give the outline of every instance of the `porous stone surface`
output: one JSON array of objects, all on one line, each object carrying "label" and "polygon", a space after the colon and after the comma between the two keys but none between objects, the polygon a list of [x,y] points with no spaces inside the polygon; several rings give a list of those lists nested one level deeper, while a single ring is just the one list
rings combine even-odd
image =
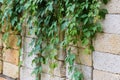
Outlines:
[{"label": "porous stone surface", "polygon": [[120,34],[120,15],[118,14],[107,14],[106,17],[102,22],[103,31],[106,33]]},{"label": "porous stone surface", "polygon": [[[53,74],[52,75],[58,76],[61,77],[65,77],[66,73],[66,71],[65,67],[64,62],[58,61],[58,65],[53,71],[52,69]],[[43,68],[43,73],[51,74],[51,70],[49,67],[49,64],[42,64]]]},{"label": "porous stone surface", "polygon": [[109,0],[108,4],[105,6],[103,7],[106,7],[108,10],[108,12],[114,14],[115,13],[116,14],[120,13],[120,7],[119,3],[120,5],[120,0]]},{"label": "porous stone surface", "polygon": [[118,55],[114,55],[109,53],[97,52],[96,50],[93,54],[93,63],[94,69],[96,69],[104,71],[113,72],[111,73],[116,73],[120,74],[120,67],[119,69],[120,63],[120,56]]},{"label": "porous stone surface", "polygon": [[32,69],[25,67],[21,67],[20,70],[20,80],[35,80],[35,75],[32,74],[33,69]]},{"label": "porous stone surface", "polygon": [[64,49],[62,49],[58,50],[58,52],[57,59],[63,61],[65,60],[66,54]]},{"label": "porous stone surface", "polygon": [[12,78],[18,78],[18,74],[19,76],[18,72],[19,72],[18,66],[11,64],[12,63],[3,62],[3,74]]},{"label": "porous stone surface", "polygon": [[[77,68],[79,72],[83,74],[84,80],[92,80],[92,67],[90,67],[85,65],[79,65],[79,64],[75,64],[75,66]],[[72,80],[70,79],[72,75],[68,73],[69,72],[68,67],[67,67],[67,69],[66,69],[66,78],[67,80]],[[68,65],[67,66],[68,66]]]},{"label": "porous stone surface", "polygon": [[20,37],[19,35],[9,35],[7,45],[5,44],[7,43],[3,43],[4,48],[5,47],[9,47],[15,49],[19,49],[21,47],[17,45],[18,41]]},{"label": "porous stone surface", "polygon": [[3,53],[4,51],[3,56],[3,60],[7,62],[11,63],[15,65],[18,65],[19,61],[19,51],[18,50],[10,49],[4,49]]},{"label": "porous stone surface", "polygon": [[76,55],[76,62],[77,64],[81,64],[89,66],[92,66],[92,54],[90,54],[84,53],[86,52],[82,49],[79,49],[79,53],[80,54]]},{"label": "porous stone surface", "polygon": [[42,73],[41,76],[41,80],[67,80],[65,78],[57,77],[59,76],[54,76],[44,73]]},{"label": "porous stone surface", "polygon": [[22,65],[25,67],[33,69],[35,68],[35,64],[32,62],[35,57],[35,55],[33,55],[29,56],[30,53],[24,53],[22,58],[24,59],[22,59],[23,63]]},{"label": "porous stone surface", "polygon": [[93,73],[93,80],[120,80],[120,75],[111,73],[109,72],[102,71],[96,70],[94,70]]},{"label": "porous stone surface", "polygon": [[120,35],[113,34],[101,33],[99,34],[98,34],[94,42],[94,45],[95,51],[103,52],[107,52],[115,54],[120,54]]},{"label": "porous stone surface", "polygon": [[92,67],[87,66],[83,65],[80,65],[76,64],[76,65],[80,72],[82,72],[84,77],[84,80],[92,80]]},{"label": "porous stone surface", "polygon": [[34,46],[34,43],[32,46],[31,43],[33,39],[34,38],[29,38],[25,37],[23,41],[23,50],[26,54],[27,53],[31,52]]}]

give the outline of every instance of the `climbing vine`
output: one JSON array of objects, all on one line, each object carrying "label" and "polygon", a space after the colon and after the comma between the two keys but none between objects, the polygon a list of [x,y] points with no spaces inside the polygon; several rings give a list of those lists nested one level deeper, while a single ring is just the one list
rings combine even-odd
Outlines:
[{"label": "climbing vine", "polygon": [[[97,32],[101,32],[102,30],[100,20],[105,18],[105,14],[107,14],[107,10],[102,8],[101,7],[102,4],[107,4],[108,0],[0,0],[0,16],[1,32],[4,27],[5,32],[4,37],[4,41],[6,41],[10,33],[10,30],[16,34],[21,34],[23,30],[22,28],[25,27],[29,29],[29,30],[28,34],[36,36],[35,37],[30,45],[34,44],[34,48],[33,49],[30,53],[29,55],[36,55],[36,57],[33,61],[36,65],[35,69],[34,69],[33,73],[36,74],[36,80],[40,80],[40,76],[42,69],[41,63],[42,64],[50,63],[50,68],[53,69],[57,67],[58,51],[62,49],[62,50],[66,51],[66,55],[65,62],[69,65],[68,67],[70,74],[71,72],[71,77],[69,77],[73,80],[83,80],[83,76],[82,73],[78,72],[76,67],[74,66],[75,54],[71,52],[71,49],[69,48],[70,44],[75,45],[79,43],[80,47],[84,48],[85,52],[90,53],[94,50],[94,49],[91,42]],[[19,46],[21,41],[18,41]]]}]

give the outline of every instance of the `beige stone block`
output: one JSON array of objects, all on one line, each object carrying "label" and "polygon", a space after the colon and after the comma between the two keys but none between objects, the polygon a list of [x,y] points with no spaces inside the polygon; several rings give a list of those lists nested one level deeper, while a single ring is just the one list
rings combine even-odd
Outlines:
[{"label": "beige stone block", "polygon": [[33,69],[32,69],[25,67],[21,67],[20,70],[20,80],[35,80],[35,75],[32,74]]},{"label": "beige stone block", "polygon": [[24,22],[22,26],[21,36],[24,37],[26,34],[26,24]]},{"label": "beige stone block", "polygon": [[76,55],[76,63],[79,64],[83,64],[88,66],[92,66],[92,54],[89,54],[85,53],[83,49],[79,49],[79,53],[80,54]]},{"label": "beige stone block", "polygon": [[18,78],[19,70],[18,66],[11,64],[12,63],[3,62],[3,74],[9,77],[14,78]]},{"label": "beige stone block", "polygon": [[2,62],[2,61],[0,61],[0,73],[2,73],[2,67],[3,69],[2,65],[3,67]]},{"label": "beige stone block", "polygon": [[70,48],[71,49],[71,53],[73,53],[77,55],[79,54],[79,48],[78,47],[71,44],[67,49],[67,52]]},{"label": "beige stone block", "polygon": [[[79,72],[83,74],[84,80],[92,80],[92,67],[87,66],[83,65],[75,64],[75,66]],[[71,80],[71,76],[73,76],[69,73],[67,72],[69,72],[68,67],[68,66],[67,64],[66,75],[67,80]]]},{"label": "beige stone block", "polygon": [[79,55],[79,49],[75,46],[71,46],[70,49],[71,47],[71,52],[77,55],[78,53]]},{"label": "beige stone block", "polygon": [[50,69],[49,64],[42,64],[42,72],[45,73],[50,73]]},{"label": "beige stone block", "polygon": [[29,56],[30,53],[25,53],[21,56],[23,56],[22,59],[23,57],[22,62],[23,60],[23,66],[26,67],[31,68],[29,69],[34,69],[35,68],[35,64],[33,63],[32,62],[32,61],[35,57],[35,55]]},{"label": "beige stone block", "polygon": [[102,34],[98,34],[94,42],[94,47],[96,51],[105,52],[107,52],[115,54],[120,54],[120,35],[113,34],[109,34],[101,33]]},{"label": "beige stone block", "polygon": [[83,65],[80,65],[76,64],[76,66],[79,70],[79,71],[83,73],[84,79],[85,80],[92,80],[92,67],[87,66]]},{"label": "beige stone block", "polygon": [[21,36],[15,35],[10,35],[8,38],[8,42],[4,43],[3,44],[4,47],[8,47],[16,49],[19,49],[21,47],[17,46],[18,39],[20,38],[17,38]]},{"label": "beige stone block", "polygon": [[111,33],[120,34],[120,15],[118,14],[107,14],[105,19],[102,21],[103,31],[106,33]]},{"label": "beige stone block", "polygon": [[65,80],[67,79],[63,78],[56,76],[51,75],[44,73],[42,73],[41,78],[41,80]]},{"label": "beige stone block", "polygon": [[66,56],[65,50],[63,49],[62,49],[58,50],[58,52],[57,59],[60,60],[64,61]]},{"label": "beige stone block", "polygon": [[120,75],[111,73],[110,72],[106,72],[97,70],[93,70],[93,80],[120,80]]},{"label": "beige stone block", "polygon": [[120,64],[120,55],[116,55],[108,53],[98,52],[95,51],[93,54],[93,63],[94,69],[105,71],[109,72],[114,73],[120,74],[120,66],[119,68]]},{"label": "beige stone block", "polygon": [[54,69],[54,75],[61,77],[65,77],[66,73],[66,67],[64,62],[58,61],[58,65],[57,68]]},{"label": "beige stone block", "polygon": [[60,61],[58,61],[58,65],[55,69],[51,71],[50,67],[49,69],[49,64],[43,64],[42,66],[44,74],[45,73],[51,74],[52,71],[52,74],[56,76],[63,77],[66,75],[66,69],[64,68],[66,68],[64,63]]},{"label": "beige stone block", "polygon": [[34,45],[35,44],[31,45],[32,39],[33,41],[33,38],[29,38],[25,37],[23,41],[23,51],[27,53],[32,51],[33,47],[34,49]]},{"label": "beige stone block", "polygon": [[109,13],[120,13],[120,0],[110,0],[106,6],[106,8],[107,8]]},{"label": "beige stone block", "polygon": [[3,55],[3,60],[7,62],[11,63],[15,65],[18,65],[19,61],[19,51],[17,50],[10,49],[6,49],[2,52],[4,52]]}]

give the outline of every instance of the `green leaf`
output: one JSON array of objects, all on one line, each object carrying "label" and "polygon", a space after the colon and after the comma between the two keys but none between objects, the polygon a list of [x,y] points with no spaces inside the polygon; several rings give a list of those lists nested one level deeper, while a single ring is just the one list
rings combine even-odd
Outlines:
[{"label": "green leaf", "polygon": [[75,4],[72,4],[74,5],[70,6],[70,11],[73,12],[74,12],[75,8]]},{"label": "green leaf", "polygon": [[69,23],[69,22],[66,21],[62,23],[61,28],[62,31],[66,29],[68,27]]},{"label": "green leaf", "polygon": [[9,33],[7,32],[3,35],[2,40],[5,41],[8,39]]},{"label": "green leaf", "polygon": [[20,69],[21,65],[22,67],[23,62],[24,61],[20,61],[18,65]]},{"label": "green leaf", "polygon": [[87,23],[89,19],[90,18],[85,18],[84,23],[83,21],[84,25],[87,24]]},{"label": "green leaf", "polygon": [[111,0],[102,0],[103,3],[106,4]]},{"label": "green leaf", "polygon": [[89,31],[85,32],[84,31],[84,35],[88,38],[91,36],[91,32]]},{"label": "green leaf", "polygon": [[48,1],[48,5],[46,9],[47,9],[52,12],[53,10],[53,1],[49,2]]},{"label": "green leaf", "polygon": [[87,47],[86,47],[84,51],[85,54],[90,54],[91,53],[91,49]]},{"label": "green leaf", "polygon": [[82,40],[82,45],[88,45],[89,43],[89,39],[85,38]]},{"label": "green leaf", "polygon": [[55,69],[58,65],[55,61],[54,63],[51,63],[50,66],[51,69]]},{"label": "green leaf", "polygon": [[65,61],[69,63],[69,65],[73,65],[75,58],[75,54],[73,54],[71,53],[71,49],[69,49],[67,55],[67,56],[65,60]]},{"label": "green leaf", "polygon": [[31,2],[30,1],[26,1],[28,2],[24,5],[25,9],[27,9],[31,6]]},{"label": "green leaf", "polygon": [[107,9],[100,9],[99,13],[100,17],[104,19],[106,14],[108,14],[108,13]]},{"label": "green leaf", "polygon": [[16,37],[18,38],[17,45],[18,46],[20,46],[21,42],[21,37]]}]

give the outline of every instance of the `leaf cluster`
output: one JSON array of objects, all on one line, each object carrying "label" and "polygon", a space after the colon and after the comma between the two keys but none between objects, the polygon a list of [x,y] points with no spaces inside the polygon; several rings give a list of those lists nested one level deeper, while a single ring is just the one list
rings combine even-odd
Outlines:
[{"label": "leaf cluster", "polygon": [[[37,56],[33,61],[36,65],[36,67],[34,71],[33,71],[36,75],[36,80],[40,80],[40,76],[42,69],[41,63],[42,64],[50,63],[50,68],[55,68],[57,65],[57,60],[58,50],[62,49],[66,50],[71,43],[74,44],[74,45],[81,41],[80,46],[85,46],[85,50],[89,53],[93,48],[91,42],[97,32],[101,32],[102,30],[100,20],[105,18],[105,14],[107,14],[108,13],[106,9],[101,9],[101,7],[102,3],[106,4],[109,0],[0,0],[0,16],[1,32],[3,28],[4,28],[6,32],[5,36],[7,35],[8,37],[10,30],[15,31],[16,34],[21,34],[23,30],[23,25],[25,24],[24,28],[25,27],[29,30],[28,34],[31,35],[35,34],[34,35],[36,36],[33,40],[31,44],[35,45],[33,49],[30,54],[31,55],[37,55]],[[70,67],[74,67],[75,54],[70,54],[70,48],[67,55],[65,60],[70,66]],[[73,80],[82,80],[81,73],[77,72],[73,74]],[[76,69],[72,68],[72,71]]]}]

